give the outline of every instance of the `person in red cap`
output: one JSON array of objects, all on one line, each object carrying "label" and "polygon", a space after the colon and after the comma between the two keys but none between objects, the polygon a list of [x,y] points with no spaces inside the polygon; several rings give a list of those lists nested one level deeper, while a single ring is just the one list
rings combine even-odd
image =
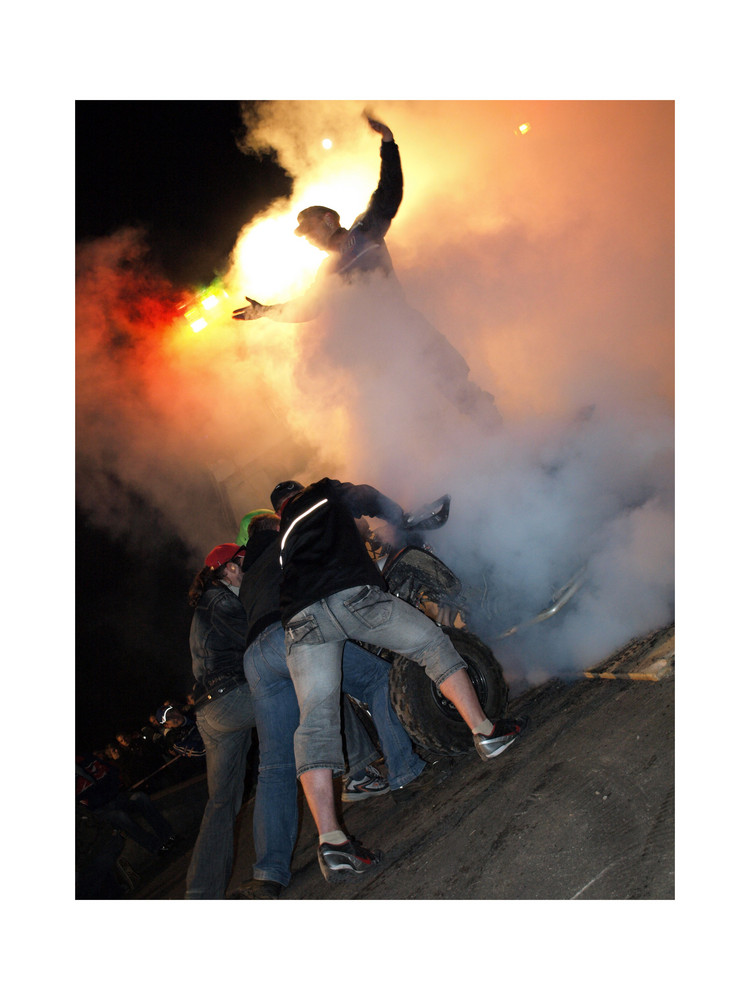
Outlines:
[{"label": "person in red cap", "polygon": [[189,636],[193,675],[203,694],[196,700],[196,723],[206,749],[206,770],[209,796],[187,874],[185,899],[223,899],[231,876],[234,854],[234,822],[242,804],[248,754],[251,747],[254,718],[253,703],[243,672],[243,657],[245,646],[246,616],[238,594],[244,548],[231,542],[215,546],[207,555],[189,590],[188,601],[194,609]]}]

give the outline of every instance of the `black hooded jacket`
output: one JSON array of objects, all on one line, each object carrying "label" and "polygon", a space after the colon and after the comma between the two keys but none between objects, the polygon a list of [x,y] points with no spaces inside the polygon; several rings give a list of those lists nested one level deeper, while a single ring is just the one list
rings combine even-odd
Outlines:
[{"label": "black hooded jacket", "polygon": [[370,486],[345,483],[325,478],[309,486],[286,502],[281,509],[280,542],[280,558],[282,573],[280,596],[281,619],[284,625],[299,611],[321,599],[343,590],[362,585],[371,585],[387,591],[387,584],[368,552],[354,519],[365,515],[374,516],[399,525],[405,514],[399,505]]}]

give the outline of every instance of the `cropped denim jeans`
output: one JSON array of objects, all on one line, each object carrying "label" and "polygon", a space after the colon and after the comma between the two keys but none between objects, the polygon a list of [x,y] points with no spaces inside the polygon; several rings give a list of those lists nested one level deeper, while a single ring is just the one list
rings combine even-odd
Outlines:
[{"label": "cropped denim jeans", "polygon": [[320,768],[338,771],[341,767],[341,740],[339,721],[339,693],[342,675],[342,651],[347,639],[354,639],[401,654],[423,665],[429,678],[438,686],[466,665],[439,626],[412,606],[376,587],[365,586],[344,590],[308,606],[290,620],[286,629],[286,649],[288,666],[295,688],[300,709],[300,723],[294,742],[297,773]]},{"label": "cropped denim jeans", "polygon": [[[256,860],[253,873],[256,878],[269,879],[288,886],[291,876],[291,859],[298,827],[295,735],[300,719],[297,697],[287,663],[283,627],[278,623],[266,629],[247,649],[244,659],[244,669],[253,698],[259,742],[259,772],[254,815],[254,837]],[[388,695],[388,663],[348,642],[343,651],[344,690],[368,705],[376,725],[392,786],[398,787],[418,776],[426,765],[414,752],[409,738],[391,707]],[[340,774],[345,768],[354,773],[376,758],[377,752],[353,712],[344,711],[344,727],[347,752],[346,763],[341,752],[341,704],[337,700],[335,724],[340,746],[336,769]]]}]

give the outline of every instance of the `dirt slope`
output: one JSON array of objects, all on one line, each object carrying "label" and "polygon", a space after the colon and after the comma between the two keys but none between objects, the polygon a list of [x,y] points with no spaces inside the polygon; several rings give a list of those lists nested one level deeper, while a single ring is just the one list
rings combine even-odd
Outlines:
[{"label": "dirt slope", "polygon": [[[630,644],[587,675],[568,682],[553,681],[526,693],[511,705],[512,713],[529,715],[531,722],[525,736],[494,762],[484,763],[473,753],[455,760],[438,782],[408,803],[396,803],[390,795],[343,805],[345,827],[367,845],[386,853],[384,865],[365,882],[332,887],[324,881],[317,865],[315,831],[306,808],[294,860],[292,881],[281,900],[311,899],[674,899],[674,627],[669,627]],[[179,857],[147,876],[132,894],[137,898],[182,898],[190,844]],[[252,874],[252,800],[240,816],[237,859],[230,890]],[[202,789],[194,791],[191,823],[200,818]]]}]

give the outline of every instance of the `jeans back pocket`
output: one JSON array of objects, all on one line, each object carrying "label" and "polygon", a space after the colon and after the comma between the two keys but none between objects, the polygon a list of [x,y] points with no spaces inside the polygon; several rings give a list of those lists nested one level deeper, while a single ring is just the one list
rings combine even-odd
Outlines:
[{"label": "jeans back pocket", "polygon": [[391,618],[393,606],[391,597],[386,592],[375,586],[366,586],[352,597],[344,601],[344,607],[368,628],[376,628],[386,624]]},{"label": "jeans back pocket", "polygon": [[315,617],[308,615],[301,619],[292,619],[286,627],[285,632],[285,645],[287,654],[293,646],[301,643],[308,644],[319,644],[323,642],[323,639]]}]

